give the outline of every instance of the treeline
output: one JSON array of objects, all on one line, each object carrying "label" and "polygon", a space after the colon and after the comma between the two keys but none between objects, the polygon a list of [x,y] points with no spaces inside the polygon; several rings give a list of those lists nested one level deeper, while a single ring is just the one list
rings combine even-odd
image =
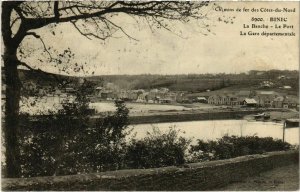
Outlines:
[{"label": "treeline", "polygon": [[[231,74],[220,73],[218,74],[190,74],[168,75],[147,74],[135,75],[112,75],[94,76],[84,77],[95,84],[95,86],[103,86],[108,83],[112,83],[121,89],[149,89],[165,87],[173,91],[202,92],[208,90],[215,90],[227,87],[235,86],[239,88],[247,88],[259,85],[261,82],[266,80],[271,81],[278,87],[288,85],[297,92],[299,89],[299,71],[295,70],[294,71],[284,70],[274,70],[264,71],[252,70],[247,73]],[[61,76],[63,75],[45,74],[40,75],[24,70],[20,70],[20,77],[23,82],[33,81],[34,82],[41,85],[53,85],[57,86],[62,82],[68,83],[75,87],[79,81],[80,77]]]},{"label": "treeline", "polygon": [[[252,86],[257,86],[263,81],[271,81],[276,84],[277,87],[286,85],[290,85],[296,92],[299,88],[299,80],[298,71],[279,70],[261,71],[256,71],[254,70],[247,73],[231,74],[219,73],[221,74],[191,74],[169,75],[153,75],[149,74],[135,75],[109,75],[101,76],[89,77],[89,80],[96,82],[102,82],[102,84],[109,82],[113,83],[121,88],[126,89],[149,89],[165,87],[173,91],[177,91],[200,92],[208,90],[214,90],[223,88],[227,87],[236,86],[240,88],[248,88]],[[278,78],[282,76],[284,78]]]}]

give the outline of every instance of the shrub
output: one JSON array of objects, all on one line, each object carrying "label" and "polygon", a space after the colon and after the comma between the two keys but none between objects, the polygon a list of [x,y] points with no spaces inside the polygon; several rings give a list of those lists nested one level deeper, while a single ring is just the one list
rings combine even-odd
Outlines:
[{"label": "shrub", "polygon": [[260,138],[256,136],[236,137],[238,136],[224,136],[216,141],[209,141],[205,142],[199,139],[197,145],[192,145],[189,151],[192,157],[191,161],[195,162],[196,161],[201,161],[222,159],[226,159],[244,155],[259,154],[266,152],[274,151],[287,150],[292,147],[290,144],[278,139],[274,139],[270,137]]},{"label": "shrub", "polygon": [[29,120],[31,117],[27,116],[23,116],[22,125],[22,134],[19,140],[21,153],[20,157],[23,177],[27,177],[53,175],[64,175],[118,169],[123,167],[123,162],[126,150],[125,142],[125,138],[128,133],[126,130],[128,127],[128,115],[129,111],[125,106],[124,102],[120,101],[115,102],[117,109],[114,114],[98,120],[95,126],[90,126],[89,120],[88,105],[89,101],[86,96],[86,89],[89,87],[85,84],[77,89],[75,101],[63,103],[63,110],[60,110],[58,114],[53,114],[48,116],[44,116],[35,121]]},{"label": "shrub", "polygon": [[178,131],[171,127],[167,133],[163,133],[156,128],[153,128],[153,132],[151,133],[148,132],[146,137],[140,140],[132,139],[129,144],[127,150],[126,159],[126,163],[129,168],[146,168],[161,167],[175,165],[179,165],[185,163],[185,153],[191,141],[180,136],[178,136]]},{"label": "shrub", "polygon": [[117,109],[113,115],[110,115],[102,119],[97,119],[95,128],[89,128],[84,136],[85,136],[84,141],[80,143],[85,144],[85,151],[86,159],[88,163],[92,167],[94,171],[98,171],[115,170],[124,167],[124,158],[126,151],[126,143],[125,138],[130,132],[130,130],[127,130],[129,124],[128,115],[129,111],[123,101],[116,101],[115,104]]}]

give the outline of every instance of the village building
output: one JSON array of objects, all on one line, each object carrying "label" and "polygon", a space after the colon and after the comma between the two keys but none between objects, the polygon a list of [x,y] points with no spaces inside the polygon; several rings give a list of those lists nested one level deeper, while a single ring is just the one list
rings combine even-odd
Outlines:
[{"label": "village building", "polygon": [[290,97],[285,97],[283,101],[283,108],[294,108],[294,109],[298,108],[299,102],[298,98]]},{"label": "village building", "polygon": [[242,103],[243,103],[243,106],[252,107],[256,107],[257,105],[257,103],[255,99],[251,98],[245,98]]},{"label": "village building", "polygon": [[204,97],[196,97],[194,101],[196,102],[203,103],[207,103],[208,102],[206,98]]},{"label": "village building", "polygon": [[148,94],[148,98],[149,100],[153,100],[154,101],[156,96],[158,95],[158,89],[151,89]]},{"label": "village building", "polygon": [[263,107],[272,107],[273,100],[279,96],[280,96],[280,95],[273,91],[257,91],[256,94],[256,96],[254,97],[258,104],[258,106]]},{"label": "village building", "polygon": [[274,86],[274,83],[270,81],[264,81],[260,83],[260,87],[265,88],[269,88]]},{"label": "village building", "polygon": [[159,92],[164,93],[170,92],[169,91],[169,89],[167,88],[161,88],[160,87]]},{"label": "village building", "polygon": [[284,98],[283,96],[279,96],[277,97],[273,100],[272,104],[274,108],[283,108],[283,104]]},{"label": "village building", "polygon": [[130,90],[128,93],[128,99],[133,101],[137,100],[138,96],[138,91],[136,90]]},{"label": "village building", "polygon": [[165,95],[165,99],[172,101],[170,102],[175,102],[177,97],[177,94],[172,92],[167,92]]},{"label": "village building", "polygon": [[218,95],[211,95],[208,99],[208,104],[216,105],[220,105],[221,103],[221,97]]},{"label": "village building", "polygon": [[148,100],[148,96],[147,98],[148,93],[142,93],[138,95],[136,102],[147,102]]},{"label": "village building", "polygon": [[175,94],[177,94],[176,98],[176,102],[180,103],[184,103],[183,102],[188,100],[188,97],[186,96],[186,92],[178,92]]},{"label": "village building", "polygon": [[237,96],[233,95],[229,96],[230,98],[230,105],[233,106],[240,105],[239,98]]},{"label": "village building", "polygon": [[221,101],[222,105],[231,105],[230,97],[231,98],[229,95],[224,95],[222,96],[221,97]]}]

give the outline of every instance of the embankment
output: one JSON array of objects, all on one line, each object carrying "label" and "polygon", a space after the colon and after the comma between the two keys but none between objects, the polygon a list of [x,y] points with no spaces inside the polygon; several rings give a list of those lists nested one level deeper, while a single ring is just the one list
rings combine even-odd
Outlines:
[{"label": "embankment", "polygon": [[[207,111],[185,111],[167,112],[163,112],[148,114],[139,115],[139,114],[129,116],[130,124],[162,123],[169,122],[177,122],[192,121],[209,120],[213,120],[236,119],[241,119],[245,116],[264,112],[269,112],[273,110],[271,109],[257,109],[253,110],[246,110],[224,111],[217,110]],[[43,115],[37,116],[30,116],[30,118],[32,122],[39,121],[39,119],[45,119],[45,117],[49,117],[51,115]],[[90,122],[93,126],[94,125],[96,120],[100,118],[103,118],[103,116],[95,115],[90,118]]]},{"label": "embankment", "polygon": [[131,125],[132,124],[138,124],[153,123],[174,122],[192,121],[207,120],[214,120],[235,119],[240,119],[244,116],[261,112],[260,110],[248,110],[246,111],[228,111],[208,112],[203,112],[185,113],[177,112],[179,113],[165,114],[154,115],[136,116],[131,116],[129,117]]},{"label": "embankment", "polygon": [[232,159],[189,164],[179,167],[168,167],[151,169],[123,170],[89,174],[62,176],[38,177],[32,178],[2,179],[2,190],[84,190],[170,190],[208,190],[223,186],[233,182],[240,181],[243,179],[277,167],[284,166],[295,163],[299,163],[299,151],[287,151],[283,152],[270,152],[265,154],[257,155],[244,156]]}]

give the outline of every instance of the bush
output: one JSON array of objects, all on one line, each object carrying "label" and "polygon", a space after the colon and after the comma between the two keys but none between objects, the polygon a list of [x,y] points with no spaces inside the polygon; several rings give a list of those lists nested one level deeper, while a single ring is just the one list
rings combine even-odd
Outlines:
[{"label": "bush", "polygon": [[126,150],[125,142],[125,138],[128,133],[126,130],[128,127],[128,115],[129,111],[125,106],[124,102],[120,101],[115,102],[117,109],[114,114],[98,120],[95,126],[90,126],[88,108],[89,101],[86,96],[87,90],[89,87],[86,83],[79,87],[76,93],[76,98],[74,102],[67,102],[63,103],[63,110],[60,110],[58,114],[54,114],[40,118],[33,122],[30,116],[23,116],[22,125],[22,134],[19,139],[21,155],[20,156],[22,176],[26,177],[56,175],[64,175],[81,173],[102,171],[123,168],[123,162]]},{"label": "bush", "polygon": [[185,164],[185,154],[189,145],[191,141],[180,136],[178,136],[178,132],[174,128],[170,128],[168,132],[164,133],[160,132],[157,128],[153,128],[153,133],[148,132],[146,138],[139,140],[132,139],[128,146],[127,150],[126,159],[126,163],[129,168],[145,168],[162,167],[167,166]]},{"label": "bush", "polygon": [[265,152],[286,150],[291,149],[292,146],[290,144],[278,139],[274,139],[270,137],[260,138],[256,136],[236,137],[238,136],[224,136],[216,141],[211,141],[205,142],[199,139],[197,145],[192,145],[189,151],[191,155],[191,161],[200,161],[213,160],[233,158],[239,156],[255,154],[260,154]]},{"label": "bush", "polygon": [[124,167],[124,158],[126,151],[126,143],[125,138],[130,132],[130,130],[127,130],[129,124],[128,115],[129,111],[125,105],[123,101],[116,101],[115,104],[117,109],[113,115],[108,116],[103,119],[97,119],[95,128],[90,128],[88,129],[84,139],[85,140],[80,143],[85,145],[86,164],[90,164],[94,171],[98,171],[115,170]]}]

